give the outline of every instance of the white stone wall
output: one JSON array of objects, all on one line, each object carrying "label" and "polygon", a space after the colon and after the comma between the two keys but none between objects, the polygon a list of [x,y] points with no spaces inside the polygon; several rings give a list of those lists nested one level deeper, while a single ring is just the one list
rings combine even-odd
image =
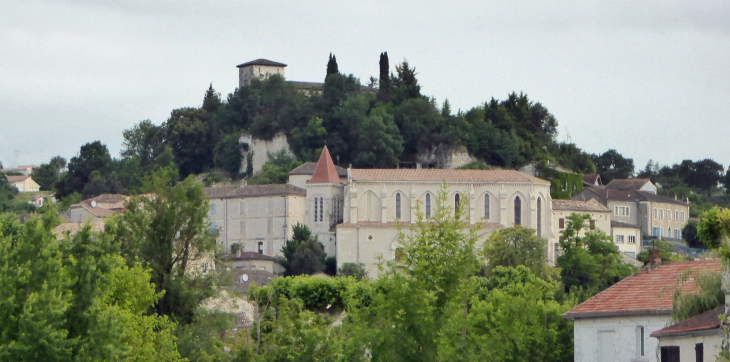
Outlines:
[{"label": "white stone wall", "polygon": [[[641,241],[641,233],[639,228],[612,227],[611,234],[614,244],[618,247],[619,251],[626,253],[636,259],[642,248]],[[633,236],[635,239],[635,243],[631,244],[628,242],[629,236]],[[622,236],[622,238],[618,238],[616,236]],[[621,239],[624,241],[620,242]]]},{"label": "white stone wall", "polygon": [[[307,192],[304,217],[305,223],[318,238],[319,242],[324,246],[325,252],[328,256],[332,256],[336,255],[337,238],[336,237],[335,226],[340,218],[338,215],[344,213],[344,188],[342,185],[330,184],[308,184],[306,188]],[[317,220],[315,220],[315,200],[317,203]]]},{"label": "white stone wall", "polygon": [[667,337],[659,337],[659,346],[680,346],[680,361],[696,361],[695,349],[695,345],[699,343],[703,343],[703,357],[702,362],[712,362],[716,361],[716,356],[720,353],[722,340],[719,329],[708,331],[706,333],[713,333],[708,335]]},{"label": "white stone wall", "polygon": [[287,239],[291,237],[291,226],[298,221],[302,221],[302,210],[304,206],[304,196],[291,196],[279,196],[221,199],[210,199],[211,209],[209,216],[209,220],[219,232],[217,239],[218,244],[228,252],[234,243],[240,243],[243,247],[243,251],[259,252],[259,242],[263,242],[263,254],[273,256],[281,256],[281,250]]},{"label": "white stone wall", "polygon": [[[471,224],[482,221],[499,223],[506,227],[514,226],[515,217],[514,210],[515,198],[520,198],[522,212],[521,226],[537,229],[537,199],[541,204],[542,216],[541,234],[549,239],[552,222],[550,218],[552,201],[549,191],[549,185],[506,183],[449,183],[447,187],[448,195],[446,206],[454,209],[457,192],[461,200],[466,200],[467,209],[462,213]],[[373,221],[388,222],[396,220],[395,207],[396,194],[401,194],[401,214],[400,221],[416,221],[416,205],[420,203],[421,213],[426,213],[426,195],[430,193],[432,213],[436,208],[436,200],[443,184],[439,182],[376,182],[355,182],[345,187],[346,208],[350,211],[345,214],[344,222],[355,223],[362,221]],[[489,196],[489,216],[486,220],[485,196]]]},{"label": "white stone wall", "polygon": [[[344,222],[352,225],[338,225],[337,230],[337,245],[338,267],[345,263],[363,263],[372,278],[377,274],[376,257],[381,254],[386,261],[394,255],[394,242],[397,238],[397,230],[392,222],[397,220],[407,223],[414,223],[417,219],[416,210],[417,204],[422,214],[426,215],[426,194],[431,196],[431,214],[434,214],[437,207],[437,198],[442,187],[443,182],[422,182],[418,181],[402,182],[355,182],[345,187],[345,209]],[[540,236],[550,241],[554,239],[552,231],[552,202],[549,191],[549,185],[543,185],[523,183],[462,183],[447,184],[448,198],[445,205],[454,210],[457,192],[465,203],[466,210],[462,214],[470,223],[485,222],[498,224],[502,227],[514,227],[514,201],[518,196],[521,201],[522,217],[521,224],[526,227],[537,229],[537,204],[539,199],[541,206],[541,220]],[[396,198],[399,193],[401,198],[401,218],[396,217]],[[485,219],[485,196],[489,196],[489,218]],[[390,222],[391,226],[379,224]],[[486,229],[485,236],[492,229]]]},{"label": "white stone wall", "polygon": [[[615,221],[624,222],[634,225],[639,226],[641,221],[639,214],[638,206],[636,202],[628,201],[623,201],[607,200],[607,206],[611,212],[611,219]],[[616,212],[616,207],[628,207],[629,215],[620,215],[620,209],[618,215]]]},{"label": "white stone wall", "polygon": [[242,144],[249,144],[249,151],[241,151],[243,156],[239,172],[244,173],[246,170],[248,153],[253,152],[253,173],[256,174],[260,172],[262,167],[268,159],[268,153],[275,153],[283,149],[291,155],[291,151],[286,136],[282,133],[277,134],[272,140],[266,140],[255,138],[249,134],[240,134],[239,143]]},{"label": "white stone wall", "polygon": [[263,79],[267,79],[270,75],[275,74],[280,74],[283,78],[285,75],[285,68],[283,67],[268,66],[258,65],[252,65],[248,66],[239,68],[239,88],[250,84],[251,80],[255,78]]},{"label": "white stone wall", "polygon": [[[667,326],[670,322],[670,315],[664,316],[642,316],[576,319],[574,325],[574,362],[615,362],[634,361],[659,362],[657,357],[658,349],[658,339],[649,336],[654,332]],[[638,326],[644,326],[644,336],[645,350],[644,357],[640,355],[639,349]],[[611,355],[610,359],[602,359],[600,338],[603,338],[605,342],[604,347],[610,349],[603,354]]]},{"label": "white stone wall", "polygon": [[[362,264],[371,279],[377,278],[379,272],[378,267],[380,260],[387,262],[395,259],[395,252],[415,231],[411,228],[411,224],[405,224],[401,230],[406,237],[405,241],[399,239],[399,230],[394,226],[381,225],[383,226],[342,224],[337,226],[337,238],[338,242],[337,253],[337,265],[339,269],[344,263]],[[479,231],[479,250],[494,228],[486,228]],[[463,232],[468,233],[468,229]]]}]

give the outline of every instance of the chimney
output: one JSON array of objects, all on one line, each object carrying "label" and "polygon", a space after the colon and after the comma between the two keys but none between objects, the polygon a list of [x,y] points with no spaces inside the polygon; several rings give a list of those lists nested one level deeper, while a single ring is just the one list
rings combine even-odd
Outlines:
[{"label": "chimney", "polygon": [[659,250],[655,249],[651,249],[650,251],[649,249],[649,270],[651,271],[655,269],[661,265],[661,253]]}]

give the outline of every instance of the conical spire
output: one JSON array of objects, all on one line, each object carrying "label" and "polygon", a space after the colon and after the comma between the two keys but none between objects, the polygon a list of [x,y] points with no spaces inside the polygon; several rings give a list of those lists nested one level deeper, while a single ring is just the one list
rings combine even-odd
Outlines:
[{"label": "conical spire", "polygon": [[322,152],[314,173],[312,177],[309,181],[310,184],[317,183],[340,183],[340,179],[329,152],[326,145]]}]

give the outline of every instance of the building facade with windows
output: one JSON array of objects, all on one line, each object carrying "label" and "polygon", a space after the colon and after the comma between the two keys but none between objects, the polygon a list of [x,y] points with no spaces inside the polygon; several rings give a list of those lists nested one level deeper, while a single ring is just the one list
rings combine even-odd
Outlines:
[{"label": "building facade with windows", "polygon": [[344,193],[345,198],[343,223],[337,225],[337,261],[339,266],[345,263],[363,264],[371,277],[377,276],[377,264],[380,257],[384,261],[396,259],[400,247],[399,232],[403,232],[406,236],[411,235],[413,225],[420,216],[427,220],[435,213],[441,190],[445,188],[446,195],[445,204],[454,212],[459,208],[460,214],[472,228],[481,225],[479,232],[482,242],[495,228],[519,225],[535,229],[538,236],[552,240],[552,205],[549,182],[517,171],[507,170],[455,170],[433,169],[348,169],[348,180]]},{"label": "building facade with windows", "polygon": [[480,227],[479,233],[482,241],[496,228],[518,225],[535,229],[538,236],[554,243],[550,182],[513,170],[382,169],[347,169],[344,178],[342,170],[335,167],[326,146],[317,163],[291,172],[289,180],[302,188],[291,184],[230,187],[212,187],[204,189],[211,202],[209,221],[218,232],[217,241],[228,252],[234,243],[241,243],[243,252],[255,252],[271,256],[279,256],[286,240],[291,238],[292,226],[298,222],[305,224],[319,240],[328,256],[336,256],[339,269],[344,263],[363,264],[371,277],[376,276],[379,257],[386,261],[395,259],[400,245],[399,230],[408,235],[419,216],[428,219],[435,215],[439,194],[444,187],[447,194],[446,205],[453,211],[461,207],[460,214],[471,227]]},{"label": "building facade with windows", "polygon": [[241,244],[243,252],[255,252],[271,256],[281,255],[281,250],[287,239],[291,239],[292,231],[292,226],[298,222],[304,222],[304,214],[306,190],[292,185],[250,185],[244,186],[210,187],[203,189],[210,200],[209,220],[212,227],[218,234],[216,238],[217,242],[226,252],[230,252],[232,244]]},{"label": "building facade with windows", "polygon": [[560,251],[559,242],[560,234],[568,225],[568,217],[573,213],[590,215],[591,219],[590,224],[585,225],[580,234],[582,237],[587,231],[594,230],[600,230],[610,235],[611,231],[611,225],[610,210],[605,206],[593,199],[588,201],[570,200],[552,200],[552,224],[554,228],[553,233],[556,237],[551,240],[547,247],[547,259],[550,264],[554,265],[557,261]]},{"label": "building facade with windows", "polygon": [[672,315],[673,292],[677,285],[677,278],[686,273],[693,277],[682,287],[685,292],[693,292],[697,289],[696,277],[702,273],[719,273],[721,269],[721,261],[696,261],[692,262],[678,262],[664,265],[658,264],[645,268],[594,296],[562,316],[574,320],[574,361],[579,362],[613,362],[617,361],[660,362],[658,354],[659,341],[652,334],[664,328],[671,323]]}]

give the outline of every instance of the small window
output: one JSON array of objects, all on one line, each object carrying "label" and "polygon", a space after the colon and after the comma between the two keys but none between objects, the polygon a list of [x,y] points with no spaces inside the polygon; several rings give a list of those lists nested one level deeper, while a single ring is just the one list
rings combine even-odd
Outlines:
[{"label": "small window", "polygon": [[595,220],[590,220],[589,224],[590,226],[589,225],[590,230],[595,230],[595,224],[596,224]]},{"label": "small window", "polygon": [[645,356],[645,330],[644,326],[638,326],[636,331],[637,333],[637,355],[640,356]]},{"label": "small window", "polygon": [[210,215],[216,215],[216,205],[214,202],[212,204],[211,202]]},{"label": "small window", "polygon": [[563,218],[559,218],[559,229],[564,229],[565,227],[565,219]]},{"label": "small window", "polygon": [[516,196],[514,202],[514,225],[521,225],[521,200],[519,196]]},{"label": "small window", "polygon": [[431,217],[431,197],[429,193],[426,194],[425,206],[426,210],[425,209],[426,217],[427,219]]},{"label": "small window", "polygon": [[670,226],[667,230],[667,237],[670,238],[672,237],[672,230]]},{"label": "small window", "polygon": [[671,210],[667,210],[667,220],[671,221],[672,219],[672,212]]},{"label": "small window", "polygon": [[211,224],[211,230],[216,231],[217,229],[217,225],[215,221],[214,220]]},{"label": "small window", "polygon": [[485,212],[484,210],[485,215],[485,219],[489,219],[490,217],[490,199],[489,194],[486,194],[485,197]]},{"label": "small window", "polygon": [[634,236],[628,236],[628,241],[627,239],[628,244],[635,244],[636,242],[636,237]]},{"label": "small window", "polygon": [[615,235],[615,242],[619,244],[623,244],[624,242],[624,235]]},{"label": "small window", "polygon": [[675,221],[680,221],[679,213],[678,209],[676,212],[675,210]]},{"label": "small window", "polygon": [[654,212],[653,215],[654,219],[658,219],[658,209],[656,208],[654,208]]},{"label": "small window", "polygon": [[660,349],[660,362],[680,362],[680,346],[662,346]]},{"label": "small window", "polygon": [[681,221],[684,222],[685,220],[685,212],[682,211],[681,214]]},{"label": "small window", "polygon": [[401,195],[400,193],[396,193],[396,219],[401,219]]},{"label": "small window", "polygon": [[458,219],[460,212],[460,198],[461,198],[459,193],[456,193],[455,198],[455,207],[454,205],[455,214],[457,217]]},{"label": "small window", "polygon": [[[259,254],[263,254],[263,241],[259,241],[258,244],[258,252]],[[253,266],[252,267],[253,269]]]},{"label": "small window", "polygon": [[695,360],[699,362],[703,362],[704,360],[704,352],[703,343],[699,343],[695,344],[695,356],[696,354]]}]

